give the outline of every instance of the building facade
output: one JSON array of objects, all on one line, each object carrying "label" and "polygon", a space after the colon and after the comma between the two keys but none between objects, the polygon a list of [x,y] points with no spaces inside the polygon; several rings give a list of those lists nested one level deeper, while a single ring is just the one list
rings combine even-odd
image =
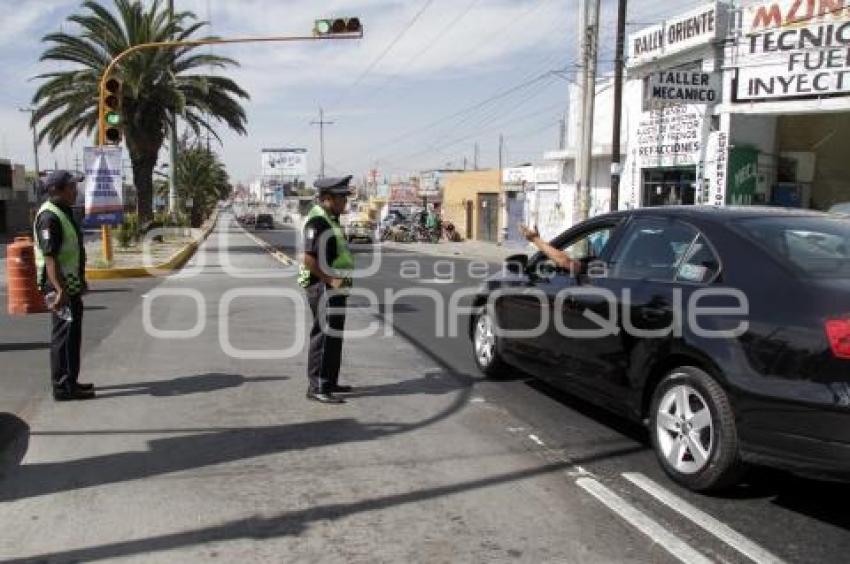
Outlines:
[{"label": "building facade", "polygon": [[504,222],[501,205],[501,174],[499,169],[486,170],[449,173],[444,175],[442,211],[443,221],[452,223],[464,239],[470,239],[493,242],[499,242]]},{"label": "building facade", "polygon": [[36,201],[32,187],[27,183],[24,165],[14,164],[11,160],[0,158],[0,237],[7,239],[20,234],[29,234],[31,230],[31,217]]}]

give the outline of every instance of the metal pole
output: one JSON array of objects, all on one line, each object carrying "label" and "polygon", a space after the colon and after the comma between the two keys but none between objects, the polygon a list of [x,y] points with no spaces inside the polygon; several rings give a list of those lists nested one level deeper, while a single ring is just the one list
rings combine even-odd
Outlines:
[{"label": "metal pole", "polygon": [[619,0],[616,50],[614,96],[614,103],[611,178],[610,211],[617,211],[619,207],[619,190],[622,171],[621,154],[622,102],[623,94],[624,56],[625,29],[627,10],[627,0]]},{"label": "metal pole", "polygon": [[578,200],[578,220],[583,221],[589,217],[591,202],[591,195],[590,184],[592,173],[592,164],[593,128],[596,90],[595,86],[596,76],[598,29],[600,0],[586,0],[586,16],[582,28],[584,63],[584,102],[581,158],[579,164],[579,174],[577,180]]},{"label": "metal pole", "polygon": [[[173,216],[176,212],[178,207],[176,180],[176,166],[178,158],[177,151],[177,116],[176,112],[171,112],[170,116],[169,153],[169,166],[168,179],[169,183],[168,200],[168,207],[169,215]],[[168,0],[169,19],[173,21],[174,13],[174,0]]]},{"label": "metal pole", "polygon": [[319,121],[311,122],[311,125],[319,125],[320,129],[320,171],[319,178],[325,178],[325,159],[324,136],[324,125],[333,125],[334,122],[324,120],[324,115],[323,108],[319,106]]},{"label": "metal pole", "polygon": [[[34,165],[34,170],[35,174],[36,184],[38,183],[40,170],[39,162],[38,149],[38,141],[37,130],[34,123],[31,122],[31,126],[33,139]],[[20,112],[30,113],[34,118],[35,108],[19,108]]]}]

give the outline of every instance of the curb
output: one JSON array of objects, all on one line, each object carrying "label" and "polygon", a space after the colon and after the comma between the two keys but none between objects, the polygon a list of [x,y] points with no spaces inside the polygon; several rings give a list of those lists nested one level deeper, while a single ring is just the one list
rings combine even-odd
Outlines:
[{"label": "curb", "polygon": [[239,227],[243,230],[244,233],[258,245],[265,250],[274,258],[286,266],[293,266],[297,264],[296,260],[284,253],[276,249],[270,244],[257,237],[246,229],[240,225]]},{"label": "curb", "polygon": [[163,276],[184,266],[210,234],[218,222],[218,214],[216,213],[198,239],[189,243],[183,248],[170,257],[166,262],[149,267],[134,267],[105,269],[91,268],[86,268],[86,279],[91,280],[108,280],[138,278],[145,278],[159,276]]}]

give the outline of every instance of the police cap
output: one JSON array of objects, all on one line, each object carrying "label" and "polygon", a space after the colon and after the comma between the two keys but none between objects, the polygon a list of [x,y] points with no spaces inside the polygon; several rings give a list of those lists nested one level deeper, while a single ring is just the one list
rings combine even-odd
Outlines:
[{"label": "police cap", "polygon": [[72,173],[66,170],[55,170],[48,175],[44,182],[44,189],[49,192],[65,188],[67,186],[72,183],[80,183],[85,178],[81,175]]},{"label": "police cap", "polygon": [[352,191],[349,184],[353,176],[349,175],[350,176],[331,178],[321,178],[316,180],[314,184],[320,195],[350,195]]}]

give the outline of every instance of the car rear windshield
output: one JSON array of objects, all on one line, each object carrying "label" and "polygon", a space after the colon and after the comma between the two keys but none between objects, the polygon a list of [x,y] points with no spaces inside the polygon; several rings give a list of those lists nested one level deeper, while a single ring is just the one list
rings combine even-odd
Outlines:
[{"label": "car rear windshield", "polygon": [[814,277],[841,278],[850,278],[850,221],[845,218],[778,216],[774,217],[740,219],[738,225],[750,237],[765,247],[781,261]]}]

